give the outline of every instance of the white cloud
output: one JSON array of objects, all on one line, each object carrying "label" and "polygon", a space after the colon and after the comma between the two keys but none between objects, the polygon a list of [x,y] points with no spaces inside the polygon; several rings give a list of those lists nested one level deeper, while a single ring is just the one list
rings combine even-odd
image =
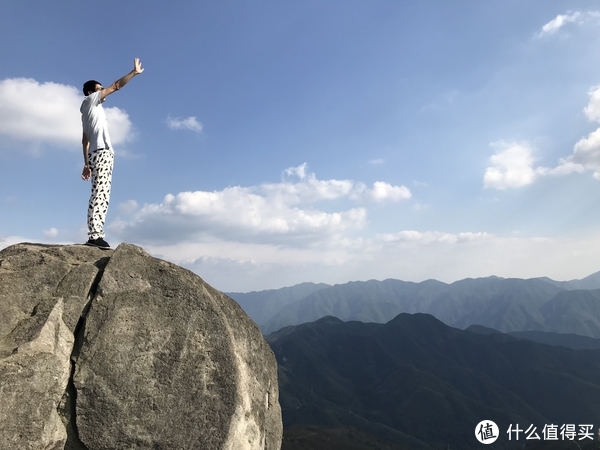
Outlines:
[{"label": "white cloud", "polygon": [[168,127],[172,130],[186,130],[193,131],[199,133],[203,131],[203,125],[193,116],[185,118],[173,118],[169,116],[167,119],[167,123]]},{"label": "white cloud", "polygon": [[[265,183],[260,186],[260,190],[275,201],[294,205],[304,203],[315,203],[321,201],[332,201],[349,195],[355,184],[352,180],[321,180],[317,179],[315,174],[308,172],[308,166],[306,162],[296,167],[292,167],[288,168],[283,171],[283,180],[279,183]],[[294,181],[295,177],[300,181]]]},{"label": "white cloud", "polygon": [[[284,170],[281,182],[248,187],[235,186],[212,192],[200,191],[166,195],[161,203],[147,204],[138,209],[136,203],[132,201],[119,207],[122,215],[131,214],[129,218],[117,220],[111,224],[111,230],[124,239],[134,238],[146,242],[159,242],[168,243],[218,240],[242,242],[268,242],[283,246],[302,246],[330,240],[346,232],[363,229],[367,222],[367,210],[363,207],[348,207],[334,202],[347,202],[351,200],[365,202],[396,202],[410,197],[410,191],[403,186],[396,186],[383,182],[375,182],[370,189],[363,183],[346,180],[319,180],[314,173],[308,172],[306,164]],[[316,206],[329,202],[328,209]]]},{"label": "white cloud", "polygon": [[572,23],[578,21],[583,15],[579,12],[567,14],[561,14],[557,15],[554,19],[544,25],[538,35],[540,37],[547,35],[556,33],[563,26],[568,23]]},{"label": "white cloud", "polygon": [[[573,154],[566,158],[560,160],[559,165],[555,168],[549,171],[549,174],[564,175],[576,172],[580,173],[586,170],[593,171],[593,177],[600,180],[600,127],[585,137],[580,139],[574,146]],[[593,121],[600,122],[600,86],[596,86],[589,91],[590,99],[588,105],[583,109],[584,113],[589,120]]]},{"label": "white cloud", "polygon": [[[15,141],[24,142],[32,144],[50,144],[56,146],[69,147],[76,151],[81,149],[81,116],[79,110],[82,100],[79,90],[72,86],[49,82],[41,83],[33,79],[19,78],[0,80],[0,135]],[[117,145],[131,137],[131,123],[126,113],[117,107],[105,108],[113,142]]]},{"label": "white cloud", "polygon": [[547,169],[543,168],[533,168],[534,161],[531,147],[526,143],[509,142],[499,141],[489,145],[500,149],[490,159],[492,165],[486,169],[484,176],[484,188],[506,189],[522,187],[533,183],[539,176],[544,174]]},{"label": "white cloud", "polygon": [[565,173],[574,172],[581,172],[585,169],[594,171],[593,177],[600,180],[600,128],[593,132],[586,138],[581,139],[575,144],[573,155],[566,159],[559,167],[563,169]]},{"label": "white cloud", "polygon": [[302,180],[303,179],[304,179],[309,175],[307,171],[308,167],[308,164],[306,162],[296,167],[291,167],[284,170],[283,173],[288,176],[295,176]]},{"label": "white cloud", "polygon": [[377,202],[381,202],[390,201],[395,202],[411,198],[411,193],[409,189],[404,186],[394,186],[387,183],[378,181],[373,184],[373,188],[369,192],[369,196],[373,201]]},{"label": "white cloud", "polygon": [[[132,124],[127,113],[123,110],[117,107],[104,107],[110,132],[111,142],[115,145],[119,145],[124,142],[133,140],[135,136]],[[78,144],[81,139],[81,132],[79,129],[78,140]],[[116,150],[118,154],[122,150],[118,148]]]},{"label": "white cloud", "polygon": [[53,238],[59,235],[59,230],[53,227],[43,231],[44,236],[48,237],[49,238]]},{"label": "white cloud", "polygon": [[[531,144],[500,141],[491,144],[491,146],[501,149],[490,158],[492,165],[486,169],[484,176],[484,187],[503,190],[509,188],[516,188],[526,186],[544,176],[562,176],[591,170],[595,179],[600,180],[600,127],[585,137],[581,138],[574,146],[573,153],[568,157],[559,159],[558,163],[555,168],[541,167],[534,167]],[[586,117],[591,121],[600,122],[600,86],[596,86],[589,90],[589,103],[583,110]]]},{"label": "white cloud", "polygon": [[353,187],[350,198],[360,201],[381,203],[386,202],[396,202],[409,199],[412,195],[409,189],[404,186],[393,186],[388,183],[379,181],[372,184],[372,188],[368,188],[364,183],[356,183]]},{"label": "white cloud", "polygon": [[593,86],[588,93],[590,97],[589,103],[584,109],[584,113],[590,121],[595,121],[600,122],[600,86]]},{"label": "white cloud", "polygon": [[0,250],[15,244],[25,242],[32,242],[32,240],[19,236],[1,236],[0,234]]},{"label": "white cloud", "polygon": [[569,24],[581,25],[595,19],[600,18],[600,11],[591,11],[583,12],[577,11],[575,12],[568,12],[565,14],[560,14],[544,25],[536,35],[536,37],[541,38],[557,33],[562,28]]},{"label": "white cloud", "polygon": [[[329,201],[347,197],[352,200],[364,202],[395,202],[411,198],[410,190],[404,186],[395,186],[385,182],[376,181],[370,189],[364,183],[351,180],[319,180],[314,173],[309,173],[307,163],[298,166],[289,168],[284,171],[284,176],[291,177],[279,183],[264,183],[260,188],[270,196],[291,204],[308,203],[315,203],[321,201]],[[294,182],[293,177],[299,178],[300,182]]]},{"label": "white cloud", "polygon": [[384,159],[380,158],[376,158],[378,159],[373,159],[368,161],[369,164],[374,165],[379,165],[384,163]]}]

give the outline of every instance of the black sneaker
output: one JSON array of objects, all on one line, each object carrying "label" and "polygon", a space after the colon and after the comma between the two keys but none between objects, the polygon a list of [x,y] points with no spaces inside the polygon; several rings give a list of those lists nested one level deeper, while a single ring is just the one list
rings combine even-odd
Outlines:
[{"label": "black sneaker", "polygon": [[96,247],[103,249],[110,249],[110,245],[102,238],[98,238],[93,240],[91,239],[86,242],[85,245]]}]

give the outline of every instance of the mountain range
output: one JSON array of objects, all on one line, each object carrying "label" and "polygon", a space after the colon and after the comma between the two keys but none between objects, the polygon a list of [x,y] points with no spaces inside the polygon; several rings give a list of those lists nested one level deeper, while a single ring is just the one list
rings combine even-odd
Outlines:
[{"label": "mountain range", "polygon": [[308,283],[276,290],[245,293],[229,293],[261,328],[276,355],[284,426],[283,450],[372,450],[436,450],[481,448],[474,435],[475,425],[482,420],[495,420],[502,434],[490,449],[541,449],[597,448],[599,441],[508,441],[506,432],[509,425],[535,426],[539,435],[545,424],[593,424],[596,433],[600,424],[600,272],[580,280],[561,282],[547,278],[521,279],[492,277],[461,280],[450,284],[432,280],[417,283],[394,280],[356,282],[334,285]]},{"label": "mountain range", "polygon": [[571,333],[600,339],[600,271],[583,279],[562,282],[544,278],[523,279],[491,277],[462,280],[449,284],[434,280],[429,280],[417,283],[391,279],[380,281],[373,280],[352,282],[336,285],[307,283],[280,289],[246,293],[226,293],[238,302],[266,335],[287,326],[311,322],[326,316],[333,316],[345,321],[385,323],[401,313],[428,313],[449,325],[463,330],[474,324],[506,332],[534,331],[560,333]]},{"label": "mountain range", "polygon": [[[333,448],[331,442],[354,449],[380,448],[421,450],[448,449],[479,449],[482,445],[475,438],[475,425],[484,420],[492,420],[499,426],[500,437],[489,449],[544,448],[576,448],[573,441],[545,442],[526,441],[522,433],[519,441],[507,439],[509,426],[526,429],[533,425],[540,437],[545,425],[592,424],[594,440],[600,423],[600,350],[575,350],[559,345],[546,345],[476,326],[467,331],[450,327],[431,315],[402,313],[384,324],[344,321],[328,316],[310,323],[286,327],[266,337],[278,360],[280,397],[284,424],[284,441],[282,450]],[[577,442],[580,448],[596,448],[598,441],[585,439]]]}]

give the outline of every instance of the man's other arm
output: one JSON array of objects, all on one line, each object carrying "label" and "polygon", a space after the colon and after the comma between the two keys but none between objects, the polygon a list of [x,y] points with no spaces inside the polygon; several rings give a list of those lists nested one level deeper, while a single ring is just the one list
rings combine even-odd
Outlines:
[{"label": "man's other arm", "polygon": [[84,133],[83,132],[82,138],[82,142],[84,162],[84,167],[82,173],[81,178],[86,181],[91,177],[91,171],[89,167],[89,158],[88,154],[89,146],[89,141],[86,134]]}]

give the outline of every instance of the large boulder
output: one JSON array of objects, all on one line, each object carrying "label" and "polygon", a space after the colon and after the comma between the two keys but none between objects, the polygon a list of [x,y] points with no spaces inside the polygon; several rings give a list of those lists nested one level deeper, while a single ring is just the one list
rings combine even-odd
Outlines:
[{"label": "large boulder", "polygon": [[81,246],[52,246],[33,244],[19,244],[0,251],[0,437],[0,449],[73,450],[124,449],[280,450],[282,426],[278,395],[276,360],[258,328],[232,299],[211,287],[190,271],[150,256],[138,247],[124,243],[112,252]]}]

